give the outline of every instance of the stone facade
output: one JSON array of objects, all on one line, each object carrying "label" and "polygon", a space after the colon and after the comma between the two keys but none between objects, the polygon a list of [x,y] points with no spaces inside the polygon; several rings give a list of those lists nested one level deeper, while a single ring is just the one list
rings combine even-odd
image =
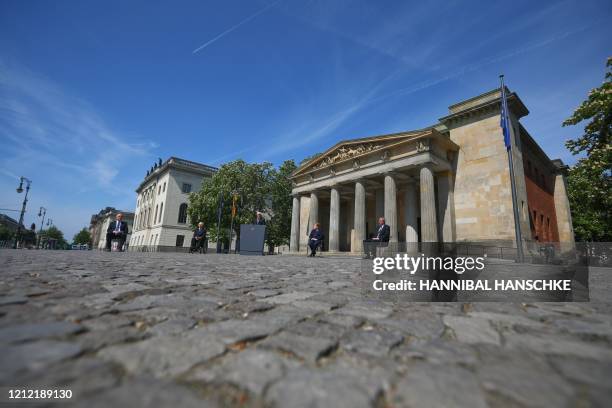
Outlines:
[{"label": "stone facade", "polygon": [[130,241],[130,250],[178,250],[185,250],[190,246],[192,231],[190,220],[186,214],[189,192],[198,192],[204,180],[211,177],[218,170],[214,167],[174,157],[172,157],[165,162],[156,164],[148,173],[144,180],[137,189],[137,202],[134,232]]},{"label": "stone facade", "polygon": [[[378,217],[384,216],[391,229],[391,242],[485,242],[492,245],[516,247],[516,241],[508,156],[500,124],[501,89],[497,89],[450,106],[448,115],[432,126],[421,130],[343,141],[298,168],[292,175],[294,206],[290,249],[304,252],[308,233],[315,221],[321,223],[327,250],[361,252],[363,240],[375,234]],[[566,191],[561,166],[552,162],[518,121],[529,112],[517,94],[507,90],[511,127],[512,149],[522,246],[536,241],[569,243],[573,247],[573,234]],[[534,235],[530,218],[531,208],[540,205],[541,197],[534,194],[525,163],[536,158],[548,180],[547,203],[548,218],[558,233],[548,233],[543,237]]]}]

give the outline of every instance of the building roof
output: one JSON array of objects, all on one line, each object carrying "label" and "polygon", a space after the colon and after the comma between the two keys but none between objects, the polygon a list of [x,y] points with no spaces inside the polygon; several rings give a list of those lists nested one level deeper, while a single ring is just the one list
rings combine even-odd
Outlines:
[{"label": "building roof", "polygon": [[218,168],[204,164],[172,156],[163,163],[156,163],[152,167],[147,173],[143,181],[139,185],[136,190],[136,192],[140,192],[145,185],[152,179],[158,177],[170,168],[176,168],[181,170],[198,174],[211,176],[218,171]]},{"label": "building roof", "polygon": [[19,224],[19,222],[11,217],[5,214],[1,214],[0,212],[0,224],[2,224],[8,226],[14,227],[16,228]]}]

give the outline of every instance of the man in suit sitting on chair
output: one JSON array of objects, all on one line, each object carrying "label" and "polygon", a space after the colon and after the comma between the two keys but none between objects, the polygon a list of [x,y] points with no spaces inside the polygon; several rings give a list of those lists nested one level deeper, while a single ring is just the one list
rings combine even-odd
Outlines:
[{"label": "man in suit sitting on chair", "polygon": [[316,255],[316,251],[318,247],[322,245],[323,235],[320,230],[320,225],[318,222],[314,224],[313,229],[310,233],[309,235],[309,239],[308,246],[310,247],[311,251],[310,257],[314,257]]},{"label": "man in suit sitting on chair", "polygon": [[107,229],[106,240],[106,251],[111,251],[111,244],[113,240],[117,240],[119,250],[122,251],[128,232],[128,228],[127,223],[122,221],[123,214],[119,213],[116,216],[116,220],[110,223]]},{"label": "man in suit sitting on chair", "polygon": [[194,232],[191,243],[190,250],[189,252],[191,253],[199,251],[199,252],[206,251],[206,230],[203,222],[198,222],[198,228]]},{"label": "man in suit sitting on chair", "polygon": [[[384,246],[386,246],[389,241],[390,237],[390,226],[385,223],[385,217],[380,217],[378,222],[379,226],[376,236],[372,238],[364,241],[364,249],[366,253],[366,259],[374,256],[373,252],[373,248]],[[371,245],[372,242],[378,243],[375,245]]]}]

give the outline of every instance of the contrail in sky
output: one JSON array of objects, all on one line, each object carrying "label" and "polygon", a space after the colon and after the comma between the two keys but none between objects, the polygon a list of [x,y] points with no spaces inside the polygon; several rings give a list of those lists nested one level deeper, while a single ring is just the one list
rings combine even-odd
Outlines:
[{"label": "contrail in sky", "polygon": [[193,50],[192,55],[197,53],[208,46],[214,43],[228,34],[232,32],[264,12],[277,4],[283,0],[278,0],[264,7],[241,21],[228,29],[224,31],[212,39],[208,41],[202,45]]}]

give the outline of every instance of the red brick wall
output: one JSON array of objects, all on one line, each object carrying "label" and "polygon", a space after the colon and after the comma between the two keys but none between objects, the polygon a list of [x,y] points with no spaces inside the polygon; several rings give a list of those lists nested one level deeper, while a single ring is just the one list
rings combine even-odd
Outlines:
[{"label": "red brick wall", "polygon": [[539,242],[559,242],[559,236],[556,217],[554,199],[554,174],[552,174],[534,158],[527,155],[524,159],[524,168],[527,194],[530,219],[531,233],[533,239]]}]

